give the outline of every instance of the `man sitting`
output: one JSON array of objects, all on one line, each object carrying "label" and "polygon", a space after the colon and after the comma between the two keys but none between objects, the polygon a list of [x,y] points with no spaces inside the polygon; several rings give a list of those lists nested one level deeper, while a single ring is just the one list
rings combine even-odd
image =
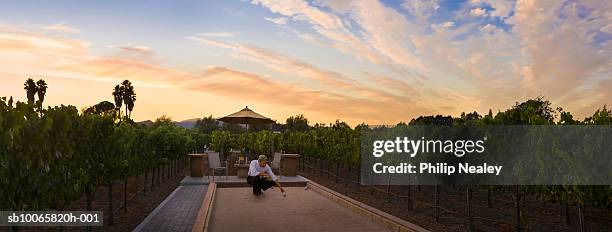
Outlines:
[{"label": "man sitting", "polygon": [[262,190],[266,190],[271,187],[275,185],[284,193],[284,189],[280,185],[277,180],[277,178],[272,171],[270,167],[267,163],[268,158],[264,155],[259,155],[258,160],[254,160],[250,162],[249,170],[248,172],[247,183],[253,187],[253,194],[258,195],[262,194]]}]

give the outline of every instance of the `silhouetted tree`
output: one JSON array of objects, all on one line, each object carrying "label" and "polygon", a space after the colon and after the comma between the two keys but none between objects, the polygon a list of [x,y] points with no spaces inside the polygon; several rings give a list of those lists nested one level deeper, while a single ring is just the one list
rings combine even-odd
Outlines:
[{"label": "silhouetted tree", "polygon": [[475,111],[471,113],[468,113],[462,112],[459,118],[454,119],[455,123],[458,125],[475,125],[480,124],[480,119],[483,117],[480,115]]},{"label": "silhouetted tree", "polygon": [[113,90],[112,94],[114,98],[115,106],[118,112],[120,118],[121,114],[121,109],[123,102],[124,89],[122,86],[118,85],[116,85]]},{"label": "silhouetted tree", "polygon": [[116,111],[117,109],[114,104],[108,101],[103,101],[101,102],[88,108],[84,111],[84,114],[92,114],[109,115],[115,117]]},{"label": "silhouetted tree", "polygon": [[435,116],[420,116],[417,118],[410,121],[409,125],[438,125],[451,126],[453,123],[453,119],[451,116],[447,116],[437,115]]},{"label": "silhouetted tree", "polygon": [[30,78],[26,80],[26,81],[24,84],[24,88],[26,91],[27,96],[27,100],[28,104],[34,104],[35,102],[35,96],[38,90],[38,88],[36,84],[33,79]]},{"label": "silhouetted tree", "polygon": [[338,119],[337,119],[333,125],[332,124],[332,128],[339,129],[351,129],[351,128],[347,123],[342,121]]},{"label": "silhouetted tree", "polygon": [[37,88],[37,92],[38,98],[37,105],[39,109],[39,111],[42,111],[44,99],[45,99],[46,92],[48,87],[46,83],[43,79],[41,79],[36,82]]},{"label": "silhouetted tree", "polygon": [[124,80],[122,83],[122,87],[124,88],[123,95],[123,100],[125,104],[126,108],[126,116],[127,118],[131,118],[131,113],[134,107],[134,106],[136,99],[136,94],[134,90],[134,88],[132,84],[129,80]]}]

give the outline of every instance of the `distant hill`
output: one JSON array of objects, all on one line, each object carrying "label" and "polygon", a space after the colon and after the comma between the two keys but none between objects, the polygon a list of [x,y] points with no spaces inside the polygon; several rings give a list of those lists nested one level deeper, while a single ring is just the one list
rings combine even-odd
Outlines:
[{"label": "distant hill", "polygon": [[[198,119],[199,118],[192,118],[194,119],[189,119],[181,121],[174,121],[175,125],[189,129],[193,128]],[[143,121],[137,122],[138,125],[142,125],[151,126],[154,122],[150,120],[147,120]]]},{"label": "distant hill", "polygon": [[146,121],[137,122],[138,126],[139,125],[151,126],[153,123],[153,121],[149,120],[144,120]]},{"label": "distant hill", "polygon": [[[196,123],[200,118],[192,118],[194,119],[189,119],[181,121],[174,121],[175,125],[188,129],[194,128],[194,127]],[[153,124],[154,122],[150,120],[147,120],[138,122],[136,124],[149,126]],[[238,124],[238,126],[242,128],[246,128],[246,126],[242,124]],[[224,123],[220,121],[218,121],[219,125],[222,126],[223,126]]]},{"label": "distant hill", "polygon": [[194,119],[189,119],[177,122],[175,122],[176,125],[189,129],[193,128],[194,127],[196,123],[199,118],[192,118]]}]

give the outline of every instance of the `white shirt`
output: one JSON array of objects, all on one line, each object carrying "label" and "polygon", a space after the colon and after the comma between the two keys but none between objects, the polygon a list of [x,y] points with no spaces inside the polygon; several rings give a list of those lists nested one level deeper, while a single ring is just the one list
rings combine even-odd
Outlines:
[{"label": "white shirt", "polygon": [[257,176],[261,173],[266,173],[270,176],[271,176],[273,181],[275,181],[278,179],[277,178],[272,171],[272,170],[269,165],[265,164],[267,165],[265,167],[261,167],[258,160],[252,160],[250,163],[248,174],[250,176]]}]

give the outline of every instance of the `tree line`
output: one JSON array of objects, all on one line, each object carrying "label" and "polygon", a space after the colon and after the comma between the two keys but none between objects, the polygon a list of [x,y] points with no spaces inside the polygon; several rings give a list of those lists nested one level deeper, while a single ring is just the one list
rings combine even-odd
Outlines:
[{"label": "tree line", "polygon": [[[197,144],[210,144],[213,150],[245,149],[255,154],[271,154],[274,145],[274,150],[289,153],[297,153],[312,158],[335,162],[350,166],[358,166],[360,162],[360,140],[363,130],[378,130],[384,128],[408,126],[431,125],[441,126],[516,125],[612,125],[612,111],[605,105],[583,120],[578,120],[569,112],[560,107],[553,108],[551,103],[542,96],[522,102],[518,102],[510,108],[493,114],[490,109],[486,115],[481,115],[477,112],[462,113],[457,117],[439,115],[423,116],[412,119],[407,123],[401,122],[392,126],[369,126],[365,124],[360,124],[352,128],[347,124],[339,120],[332,124],[316,124],[312,126],[308,124],[308,119],[302,115],[298,115],[287,118],[284,124],[280,124],[275,126],[280,133],[272,133],[269,126],[259,131],[246,133],[242,130],[234,132],[226,129],[210,116],[199,120],[194,128],[198,133],[199,140]],[[570,186],[519,186],[521,194],[532,194],[542,200],[567,204],[578,204],[583,207],[585,203],[598,207],[612,207],[612,186]],[[491,186],[479,186],[490,191],[504,190],[513,187]]]},{"label": "tree line", "polygon": [[[121,180],[126,181],[129,176],[144,175],[146,182],[149,178],[153,187],[158,183],[163,166],[174,171],[180,168],[179,162],[186,154],[208,146],[215,150],[246,149],[252,154],[271,154],[273,150],[288,153],[298,153],[312,158],[323,159],[356,167],[360,162],[360,137],[363,130],[374,130],[378,128],[362,124],[352,127],[339,120],[332,124],[316,124],[311,126],[304,115],[291,116],[282,124],[252,126],[248,134],[238,125],[218,123],[211,115],[198,120],[194,128],[189,130],[176,125],[169,118],[161,117],[151,125],[139,125],[130,118],[135,106],[136,95],[133,85],[127,80],[115,86],[112,92],[112,101],[103,101],[80,111],[76,107],[64,105],[44,108],[43,103],[48,86],[43,80],[35,81],[29,78],[24,85],[28,102],[14,102],[12,98],[0,97],[0,190],[0,209],[5,210],[32,210],[61,209],[80,196],[87,195],[87,210],[91,207],[91,194],[99,185],[107,185],[112,192],[112,183]],[[429,125],[612,125],[612,112],[605,106],[583,120],[576,120],[571,113],[559,108],[553,109],[549,101],[540,97],[519,103],[494,115],[491,110],[483,116],[476,112],[462,114],[458,117],[437,115],[417,117],[407,123],[401,122],[393,126]],[[522,188],[522,191],[534,194],[544,200],[564,202],[589,202],[598,207],[609,207],[612,203],[612,191],[610,186],[532,186]]]},{"label": "tree line", "polygon": [[[86,196],[86,210],[92,210],[92,195],[98,186],[108,186],[110,202],[110,220],[112,224],[112,187],[115,182],[123,180],[127,190],[127,177],[144,175],[144,191],[147,191],[147,181],[152,189],[172,173],[179,172],[184,165],[184,156],[196,147],[188,130],[175,125],[170,119],[162,117],[150,126],[139,125],[130,118],[136,98],[133,85],[127,80],[116,86],[113,95],[116,104],[105,101],[80,111],[76,107],[64,105],[44,108],[43,103],[47,87],[43,79],[35,83],[31,78],[24,83],[28,102],[14,102],[12,98],[0,97],[0,190],[0,210],[62,210],[70,203],[82,196]],[[125,112],[121,114],[121,105],[125,105]]]}]

